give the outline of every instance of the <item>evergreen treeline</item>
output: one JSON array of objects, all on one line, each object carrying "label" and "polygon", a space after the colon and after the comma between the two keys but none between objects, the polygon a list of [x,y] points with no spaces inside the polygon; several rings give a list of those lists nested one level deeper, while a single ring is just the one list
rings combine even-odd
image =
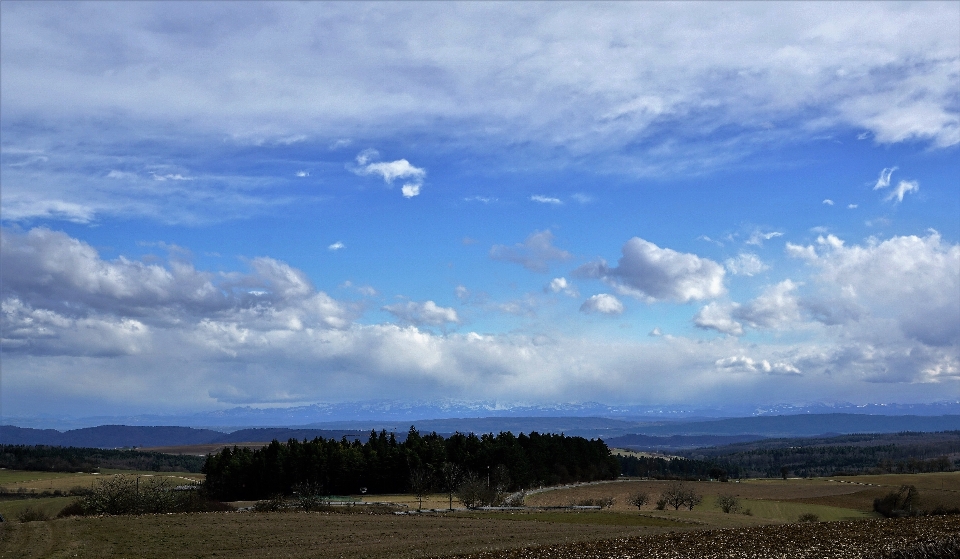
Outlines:
[{"label": "evergreen treeline", "polygon": [[726,479],[728,475],[727,470],[718,466],[716,462],[698,460],[682,458],[642,457],[634,456],[617,456],[622,474],[628,476],[646,477],[658,479]]},{"label": "evergreen treeline", "polygon": [[435,488],[452,490],[442,474],[452,465],[467,478],[471,475],[483,479],[495,471],[499,482],[512,489],[559,483],[613,479],[619,474],[619,465],[603,441],[534,432],[517,436],[510,433],[476,435],[456,433],[446,439],[435,433],[422,435],[411,427],[405,441],[399,443],[393,434],[371,432],[367,442],[316,438],[311,441],[291,439],[285,444],[275,440],[268,446],[256,450],[234,447],[209,456],[202,470],[207,476],[205,486],[212,496],[224,500],[261,499],[278,494],[291,494],[295,487],[309,485],[320,487],[325,494],[354,494],[365,488],[371,493],[399,493],[411,490],[411,480],[426,473]]},{"label": "evergreen treeline", "polygon": [[745,476],[756,477],[780,477],[785,469],[792,475],[803,477],[813,477],[848,474],[913,473],[953,471],[954,465],[946,455],[924,460],[910,455],[901,448],[889,445],[874,447],[815,447],[755,450],[717,457],[717,462],[734,471],[742,471]]},{"label": "evergreen treeline", "polygon": [[716,461],[728,470],[739,472],[745,477],[780,477],[785,469],[793,476],[809,477],[845,474],[912,473],[951,471],[960,465],[949,458],[960,453],[960,431],[933,433],[903,433],[876,435],[851,435],[821,439],[787,439],[760,441],[707,449],[698,449],[689,453],[689,457]]},{"label": "evergreen treeline", "polygon": [[101,468],[172,472],[200,472],[205,460],[202,456],[177,455],[131,450],[118,450],[40,445],[0,445],[0,467],[21,470],[69,472],[87,472],[96,471]]}]

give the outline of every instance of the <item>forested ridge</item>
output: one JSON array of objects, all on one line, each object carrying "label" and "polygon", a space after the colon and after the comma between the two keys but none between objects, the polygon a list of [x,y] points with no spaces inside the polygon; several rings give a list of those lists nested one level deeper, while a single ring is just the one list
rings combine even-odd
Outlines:
[{"label": "forested ridge", "polygon": [[204,457],[187,455],[176,455],[145,451],[53,446],[49,445],[0,445],[0,467],[19,470],[70,472],[93,472],[102,468],[170,472],[199,472],[204,462]]},{"label": "forested ridge", "polygon": [[410,491],[412,473],[425,474],[438,490],[446,483],[441,473],[453,465],[465,476],[474,475],[480,479],[493,474],[501,478],[496,481],[512,489],[571,482],[613,479],[619,475],[619,464],[603,441],[534,432],[515,436],[509,432],[481,435],[456,433],[446,438],[434,433],[422,435],[412,427],[403,442],[398,442],[393,434],[372,431],[367,442],[316,438],[311,441],[288,440],[285,444],[276,440],[262,449],[228,448],[209,456],[203,468],[206,475],[206,487],[210,494],[224,500],[260,499],[277,494],[291,494],[298,485],[309,484],[321,487],[324,493],[337,495],[356,494],[363,488],[372,493],[397,493]]},{"label": "forested ridge", "polygon": [[932,433],[904,433],[847,435],[837,437],[804,439],[775,439],[710,448],[703,448],[682,453],[691,459],[716,462],[729,471],[731,476],[746,477],[776,477],[782,475],[784,468],[792,475],[807,477],[847,474],[906,473],[952,471],[960,465],[960,430]]}]

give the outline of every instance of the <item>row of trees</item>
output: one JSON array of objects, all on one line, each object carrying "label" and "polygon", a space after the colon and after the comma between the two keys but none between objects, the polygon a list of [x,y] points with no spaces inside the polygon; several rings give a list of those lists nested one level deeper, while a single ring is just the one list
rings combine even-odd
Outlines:
[{"label": "row of trees", "polygon": [[275,494],[292,495],[295,487],[310,483],[325,494],[388,493],[412,492],[418,494],[439,489],[453,495],[468,481],[482,482],[483,487],[495,489],[501,494],[521,488],[570,482],[612,479],[619,475],[619,464],[602,441],[562,435],[532,433],[516,436],[511,433],[477,435],[457,433],[447,439],[435,433],[422,435],[412,426],[404,442],[398,442],[393,434],[371,432],[367,442],[316,438],[311,441],[292,439],[283,444],[275,440],[262,449],[228,448],[207,457],[202,471],[207,475],[206,486],[211,495],[224,500],[262,499]]},{"label": "row of trees", "polygon": [[[678,481],[667,486],[659,496],[655,504],[657,510],[664,510],[668,505],[677,510],[683,506],[690,510],[702,502],[702,495],[685,485],[682,481]],[[640,509],[649,502],[650,497],[648,493],[644,492],[639,492],[632,495],[628,498],[628,504],[638,507]]]}]

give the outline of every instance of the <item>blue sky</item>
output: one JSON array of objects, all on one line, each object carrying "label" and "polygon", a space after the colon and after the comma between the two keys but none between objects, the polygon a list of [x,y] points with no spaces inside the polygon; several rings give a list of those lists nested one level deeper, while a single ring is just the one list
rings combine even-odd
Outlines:
[{"label": "blue sky", "polygon": [[915,403],[957,399],[960,387],[960,3],[918,3],[162,3],[4,2],[0,7],[0,161],[2,237],[2,411],[3,415],[159,413],[381,399],[412,401],[495,401],[503,405],[570,402],[702,406],[824,402]]}]

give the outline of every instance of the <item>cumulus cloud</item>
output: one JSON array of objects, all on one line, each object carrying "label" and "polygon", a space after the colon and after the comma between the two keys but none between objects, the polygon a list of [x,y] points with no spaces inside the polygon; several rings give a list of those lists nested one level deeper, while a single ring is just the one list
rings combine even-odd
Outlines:
[{"label": "cumulus cloud", "polygon": [[833,206],[834,204],[833,200],[829,199],[824,199],[822,203],[825,205],[828,205]]},{"label": "cumulus cloud", "polygon": [[636,237],[624,243],[617,267],[609,267],[604,259],[587,264],[574,271],[578,276],[601,279],[616,287],[619,293],[647,300],[669,300],[684,302],[714,298],[724,293],[724,268],[715,262],[690,254],[659,247],[651,242]]},{"label": "cumulus cloud", "polygon": [[557,294],[559,293],[563,293],[568,296],[573,297],[579,297],[579,292],[575,287],[563,277],[555,278],[544,288],[544,292],[549,292]]},{"label": "cumulus cloud", "polygon": [[717,302],[713,302],[703,306],[694,317],[693,321],[696,327],[703,329],[709,329],[733,336],[742,336],[744,332],[742,324],[732,318],[732,312],[739,307],[735,304],[722,304]]},{"label": "cumulus cloud", "polygon": [[580,311],[586,313],[597,313],[611,315],[617,315],[622,314],[624,308],[622,303],[614,296],[607,294],[598,294],[590,297],[580,306]]},{"label": "cumulus cloud", "polygon": [[814,278],[828,296],[868,310],[872,320],[887,319],[894,321],[905,335],[926,344],[936,346],[960,344],[960,268],[960,245],[945,244],[938,233],[932,231],[926,236],[897,236],[886,240],[870,239],[863,245],[848,245],[833,235],[818,238],[818,246],[788,248],[788,254],[803,256],[818,271]]},{"label": "cumulus cloud", "polygon": [[401,188],[402,195],[408,199],[419,195],[423,180],[426,176],[426,170],[412,165],[406,159],[402,159],[390,162],[376,162],[380,155],[376,150],[368,149],[357,155],[355,159],[358,166],[352,170],[359,175],[376,175],[382,177],[385,183],[390,184],[397,179],[403,179],[407,181]]},{"label": "cumulus cloud", "polygon": [[780,362],[771,363],[765,359],[755,360],[746,356],[740,355],[738,356],[733,356],[717,360],[715,364],[718,369],[732,370],[740,372],[788,375],[801,375],[800,370],[796,367],[788,363]]},{"label": "cumulus cloud", "polygon": [[548,272],[550,261],[563,261],[572,257],[569,253],[552,245],[554,236],[550,230],[533,232],[522,244],[518,243],[512,246],[500,245],[495,245],[489,250],[489,255],[492,259],[516,263],[531,271],[542,273]]},{"label": "cumulus cloud", "polygon": [[735,258],[727,259],[725,262],[726,269],[735,275],[753,276],[769,269],[769,266],[762,261],[757,254],[742,252]]},{"label": "cumulus cloud", "polygon": [[423,303],[419,303],[411,301],[386,306],[382,308],[402,321],[408,323],[419,326],[443,326],[450,323],[457,324],[461,321],[453,308],[439,306],[434,302],[429,300]]},{"label": "cumulus cloud", "polygon": [[775,285],[766,287],[759,296],[745,304],[713,302],[701,308],[693,319],[694,325],[702,329],[709,329],[733,336],[744,336],[744,324],[756,329],[767,329],[782,330],[800,322],[802,318],[800,303],[795,293],[798,285],[790,280],[786,280]]},{"label": "cumulus cloud", "polygon": [[736,308],[733,313],[736,318],[756,328],[781,329],[800,320],[800,307],[795,293],[798,285],[790,280],[785,280],[775,285],[766,287],[758,297],[746,304]]},{"label": "cumulus cloud", "polygon": [[[267,256],[248,260],[246,272],[199,271],[181,260],[141,262],[127,257],[105,260],[88,244],[60,232],[39,228],[25,232],[0,230],[1,329],[3,333],[5,414],[32,414],[56,400],[58,413],[88,413],[92,402],[101,410],[210,409],[217,406],[370,399],[371,394],[388,394],[397,398],[522,398],[534,401],[590,400],[639,402],[655,393],[656,402],[758,402],[775,392],[787,400],[814,400],[831,391],[863,393],[871,401],[892,401],[907,393],[934,399],[960,382],[957,336],[958,249],[932,233],[924,237],[900,237],[859,245],[827,241],[812,247],[814,275],[803,286],[863,306],[859,317],[838,317],[824,337],[810,341],[785,340],[776,346],[747,343],[730,336],[704,340],[665,335],[643,341],[516,332],[507,334],[433,333],[414,324],[443,327],[461,320],[456,312],[430,301],[390,305],[402,324],[371,324],[358,321],[357,309],[316,290],[302,271]],[[730,332],[739,308],[748,309],[756,324],[783,324],[788,298],[802,299],[799,281],[795,289],[775,283],[757,297],[769,304],[730,305],[721,313],[703,312],[703,324],[725,319]]]},{"label": "cumulus cloud", "polygon": [[327,248],[331,251],[338,251],[346,247],[345,246],[341,241],[337,241],[337,242],[330,244]]}]

